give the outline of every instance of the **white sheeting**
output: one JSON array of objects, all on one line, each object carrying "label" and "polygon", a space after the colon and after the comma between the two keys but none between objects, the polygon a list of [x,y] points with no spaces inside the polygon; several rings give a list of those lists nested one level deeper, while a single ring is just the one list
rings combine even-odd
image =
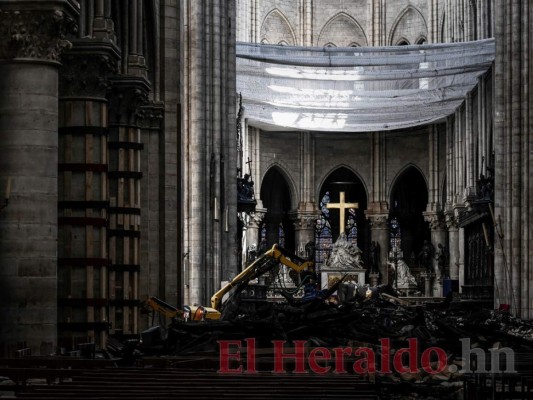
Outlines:
[{"label": "white sheeting", "polygon": [[408,46],[357,48],[311,48],[237,43],[237,90],[242,94],[245,117],[252,124],[274,129],[285,128],[303,130],[349,132],[362,132],[398,129],[412,127],[439,121],[453,113],[477,83],[477,78],[491,68],[495,55],[495,43],[493,39],[472,42]]}]

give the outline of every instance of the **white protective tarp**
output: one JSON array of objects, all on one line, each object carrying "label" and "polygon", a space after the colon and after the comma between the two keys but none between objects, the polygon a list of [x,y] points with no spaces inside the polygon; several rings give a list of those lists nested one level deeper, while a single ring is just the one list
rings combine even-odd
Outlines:
[{"label": "white protective tarp", "polygon": [[252,125],[275,129],[285,128],[303,130],[349,132],[362,132],[398,129],[412,127],[439,121],[453,113],[463,102],[467,93],[475,87],[479,77],[491,67],[495,54],[495,43],[493,39],[479,41],[448,44],[360,48],[318,48],[279,46],[244,43],[237,43],[237,90],[242,94],[245,116]]}]

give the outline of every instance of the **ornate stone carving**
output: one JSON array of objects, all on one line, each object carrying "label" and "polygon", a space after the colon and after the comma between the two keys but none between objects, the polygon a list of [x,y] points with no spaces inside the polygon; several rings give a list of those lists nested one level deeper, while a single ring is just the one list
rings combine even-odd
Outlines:
[{"label": "ornate stone carving", "polygon": [[264,211],[258,211],[256,208],[256,211],[249,214],[250,218],[248,222],[248,227],[250,227],[258,229],[261,227],[263,220],[266,214],[266,210]]},{"label": "ornate stone carving", "polygon": [[456,217],[453,212],[451,213],[446,213],[445,216],[445,221],[446,227],[450,230],[458,229],[458,222]]},{"label": "ornate stone carving", "polygon": [[150,85],[146,79],[127,76],[113,77],[112,82],[111,92],[109,96],[110,100],[110,119],[115,123],[121,123],[137,125],[144,116],[144,114],[141,107],[148,103],[148,94],[150,90]]},{"label": "ornate stone carving", "polygon": [[388,214],[375,214],[373,215],[367,215],[368,220],[370,221],[370,225],[371,229],[388,229],[389,227]]},{"label": "ornate stone carving", "polygon": [[111,55],[103,53],[96,54],[92,53],[83,54],[67,52],[62,58],[62,66],[60,72],[59,92],[62,97],[76,96],[77,97],[105,97],[111,85],[109,78],[116,73],[118,68],[117,59]]},{"label": "ornate stone carving", "polygon": [[71,42],[66,39],[66,35],[77,32],[77,26],[74,20],[63,11],[57,10],[0,10],[0,59],[16,59],[25,58],[54,61],[58,61],[63,51],[71,47]]},{"label": "ornate stone carving", "polygon": [[444,230],[446,229],[446,225],[442,214],[440,213],[431,213],[425,212],[424,214],[423,212],[424,218],[424,220],[429,223],[431,231],[435,231]]},{"label": "ornate stone carving", "polygon": [[298,211],[291,214],[291,218],[294,226],[296,230],[314,230],[315,228],[318,217],[318,214]]},{"label": "ornate stone carving", "polygon": [[137,113],[141,127],[145,129],[160,129],[163,120],[164,114],[164,108],[162,104],[153,103],[140,107]]}]

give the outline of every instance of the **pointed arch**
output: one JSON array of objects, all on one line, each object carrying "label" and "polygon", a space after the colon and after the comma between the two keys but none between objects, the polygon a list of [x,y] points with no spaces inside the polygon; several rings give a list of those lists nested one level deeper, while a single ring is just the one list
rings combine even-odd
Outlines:
[{"label": "pointed arch", "polygon": [[266,240],[267,248],[276,243],[293,251],[295,246],[295,238],[293,221],[291,219],[291,214],[294,200],[291,195],[291,190],[288,176],[283,169],[276,165],[268,169],[264,175],[261,184],[261,199],[267,211],[261,228],[262,234],[261,240]]},{"label": "pointed arch", "polygon": [[356,19],[344,12],[340,12],[328,20],[320,32],[317,42],[317,46],[323,47],[328,43],[333,43],[338,47],[349,47],[354,43],[360,44],[367,47],[368,43],[367,37],[362,27]]},{"label": "pointed arch", "polygon": [[404,260],[411,268],[419,266],[417,262],[417,257],[421,251],[425,240],[430,240],[430,234],[429,227],[424,218],[424,212],[426,211],[429,198],[428,182],[427,179],[419,167],[414,164],[410,163],[401,169],[393,180],[389,192],[389,200],[390,220],[396,224],[396,231],[399,235],[395,237],[391,237],[391,241],[394,240],[401,244],[401,249],[403,252]]},{"label": "pointed arch", "polygon": [[260,40],[262,43],[265,39],[269,43],[277,43],[284,42],[292,46],[297,45],[296,36],[292,27],[292,26],[286,16],[277,7],[268,13],[263,20],[260,31]]},{"label": "pointed arch", "polygon": [[300,199],[296,184],[293,178],[289,172],[287,172],[291,169],[287,167],[282,161],[273,162],[266,167],[261,177],[261,183],[260,188],[262,188],[266,176],[272,169],[276,169],[282,176],[287,183],[291,199],[291,208],[296,209]]},{"label": "pointed arch", "polygon": [[[318,189],[316,202],[322,212],[317,220],[315,231],[316,253],[315,261],[319,267],[325,262],[325,257],[331,250],[332,245],[337,238],[342,225],[349,241],[360,248],[363,252],[365,264],[367,260],[369,241],[368,222],[365,215],[368,203],[368,191],[363,181],[353,168],[346,165],[336,165],[323,176]],[[338,203],[340,199],[340,192],[345,192],[345,202],[358,202],[358,208],[351,208],[346,212],[344,221],[339,220],[340,214],[338,210],[328,209],[326,204],[330,202]]]},{"label": "pointed arch", "polygon": [[397,173],[392,180],[389,189],[388,193],[388,197],[390,198],[392,194],[392,190],[397,183],[400,178],[410,169],[414,169],[420,174],[423,179],[427,189],[428,188],[429,188],[428,180],[421,168],[417,165],[413,163],[408,163],[402,167]]},{"label": "pointed arch", "polygon": [[389,44],[394,45],[399,42],[401,37],[403,37],[410,43],[416,43],[416,40],[421,37],[427,37],[428,33],[427,22],[423,15],[416,7],[409,5],[399,14],[392,26],[389,37]]},{"label": "pointed arch", "polygon": [[326,171],[318,182],[318,184],[315,190],[315,198],[318,198],[321,190],[328,178],[336,171],[343,169],[347,170],[353,174],[360,181],[363,186],[365,194],[368,199],[368,193],[369,193],[367,185],[365,181],[361,175],[353,168],[346,164],[342,163],[336,165],[332,167],[327,171]]}]

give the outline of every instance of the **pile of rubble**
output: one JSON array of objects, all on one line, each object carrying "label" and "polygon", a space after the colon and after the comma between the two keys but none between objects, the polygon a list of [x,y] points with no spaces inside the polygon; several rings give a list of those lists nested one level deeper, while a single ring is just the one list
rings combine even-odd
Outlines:
[{"label": "pile of rubble", "polygon": [[[395,296],[389,287],[374,288],[370,296],[358,296],[340,303],[317,299],[305,302],[293,301],[281,304],[265,302],[247,303],[237,299],[226,303],[221,320],[196,322],[175,321],[169,326],[165,340],[150,340],[152,347],[142,349],[146,354],[155,353],[168,356],[205,355],[218,356],[220,352],[219,341],[227,340],[238,341],[253,338],[257,346],[258,369],[272,370],[273,361],[272,340],[285,340],[289,345],[295,341],[305,341],[307,355],[314,348],[350,348],[354,349],[369,348],[374,352],[376,360],[376,371],[369,369],[367,375],[370,380],[378,380],[386,392],[388,385],[393,393],[403,390],[405,394],[403,398],[460,398],[463,377],[474,364],[465,364],[464,352],[476,347],[485,352],[490,361],[490,348],[509,348],[516,352],[527,352],[533,350],[533,324],[513,317],[506,311],[486,310],[447,298],[444,302],[419,305],[410,305]],[[417,348],[417,358],[427,349],[434,348],[442,349],[445,355],[446,369],[440,369],[434,353],[425,360],[429,367],[406,371],[391,370],[383,372],[383,348],[384,338],[390,347],[388,358],[393,359],[398,350],[408,348],[414,338]],[[351,357],[346,369],[349,374],[356,358]],[[408,355],[403,355],[402,364],[409,362]]]}]

